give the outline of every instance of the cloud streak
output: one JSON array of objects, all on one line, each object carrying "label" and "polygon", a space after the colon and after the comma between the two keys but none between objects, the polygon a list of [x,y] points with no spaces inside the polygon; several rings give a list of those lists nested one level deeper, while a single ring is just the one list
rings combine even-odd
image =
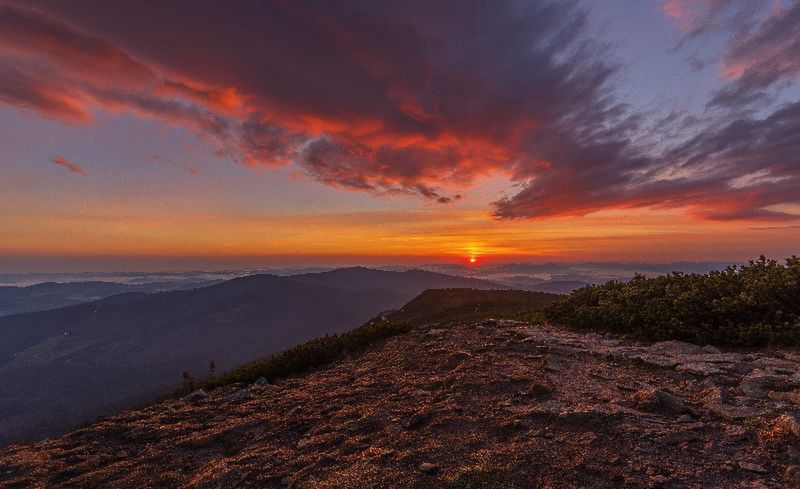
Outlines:
[{"label": "cloud streak", "polygon": [[51,160],[52,163],[59,166],[65,168],[72,173],[83,176],[87,175],[85,169],[81,166],[70,161],[66,158],[62,156],[54,156]]}]

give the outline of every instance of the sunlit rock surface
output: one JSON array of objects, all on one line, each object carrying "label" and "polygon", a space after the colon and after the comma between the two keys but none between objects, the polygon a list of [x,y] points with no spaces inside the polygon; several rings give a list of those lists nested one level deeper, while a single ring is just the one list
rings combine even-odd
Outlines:
[{"label": "sunlit rock surface", "polygon": [[199,393],[106,419],[56,440],[10,447],[0,451],[0,484],[4,487],[301,487],[313,488],[412,487],[800,487],[800,357],[794,351],[724,351],[673,341],[651,345],[515,322],[491,321],[448,328],[425,329],[395,338],[309,374],[272,385],[262,382]]}]

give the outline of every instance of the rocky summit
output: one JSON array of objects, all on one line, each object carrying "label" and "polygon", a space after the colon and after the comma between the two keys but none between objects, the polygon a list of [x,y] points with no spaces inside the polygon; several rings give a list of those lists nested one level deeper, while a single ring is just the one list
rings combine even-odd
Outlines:
[{"label": "rocky summit", "polygon": [[490,321],[442,328],[424,328],[395,337],[304,375],[270,384],[265,381],[198,392],[105,419],[55,440],[13,445],[0,451],[0,487],[193,487],[400,488],[555,487],[772,488],[800,486],[800,355],[793,351],[728,351],[673,341],[649,344],[510,321]]}]

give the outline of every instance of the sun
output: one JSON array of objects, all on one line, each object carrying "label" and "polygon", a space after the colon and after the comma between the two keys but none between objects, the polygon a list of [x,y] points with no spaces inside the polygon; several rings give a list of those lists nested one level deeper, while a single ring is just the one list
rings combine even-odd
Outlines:
[{"label": "sun", "polygon": [[476,263],[477,259],[474,257],[470,257],[469,259],[469,263],[473,264]]}]

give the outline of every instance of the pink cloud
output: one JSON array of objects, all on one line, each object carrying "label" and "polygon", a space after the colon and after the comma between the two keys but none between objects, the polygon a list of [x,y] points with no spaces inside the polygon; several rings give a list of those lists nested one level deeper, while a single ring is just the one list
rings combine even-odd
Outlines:
[{"label": "pink cloud", "polygon": [[732,0],[667,0],[662,2],[662,10],[666,16],[676,21],[680,30],[689,35],[696,35],[705,30],[711,28],[718,22],[719,18],[732,3]]}]

